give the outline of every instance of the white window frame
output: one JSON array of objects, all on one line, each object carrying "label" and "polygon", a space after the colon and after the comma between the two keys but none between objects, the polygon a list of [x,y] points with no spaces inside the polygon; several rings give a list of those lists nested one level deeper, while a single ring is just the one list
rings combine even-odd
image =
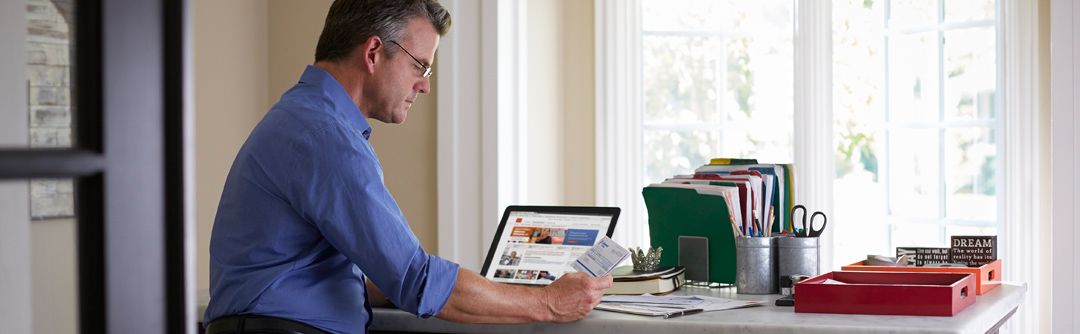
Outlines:
[{"label": "white window frame", "polygon": [[640,69],[642,63],[640,55],[641,43],[640,0],[595,0],[596,64],[596,183],[596,204],[602,206],[614,206],[622,209],[619,225],[612,238],[628,247],[649,245],[647,223],[638,213],[644,211],[644,203],[641,197],[640,185],[626,180],[642,180],[642,157],[639,150],[634,148],[640,147],[642,105],[631,98],[642,96]]},{"label": "white window frame", "polygon": [[1076,61],[1080,52],[1080,6],[1071,0],[1050,0],[1050,42],[1053,47],[1050,56],[1052,122],[1050,123],[1052,164],[1051,169],[1052,199],[1045,202],[1052,202],[1052,254],[1048,255],[1052,266],[1052,324],[1050,330],[1055,333],[1070,333],[1080,329],[1080,321],[1075,317],[1080,310],[1080,290],[1076,285],[1076,278],[1080,276],[1080,219],[1080,210],[1076,205],[1080,200],[1080,153],[1080,93],[1080,62]]},{"label": "white window frame", "polygon": [[1043,286],[1046,267],[1041,263],[1042,253],[1039,246],[1043,244],[1042,234],[1048,220],[1045,200],[1048,193],[1048,184],[1037,181],[1036,175],[1044,175],[1049,161],[1043,149],[1046,140],[1039,135],[1045,130],[1043,121],[1049,112],[1039,96],[1045,82],[1040,72],[1043,50],[1047,49],[1040,41],[1038,3],[1034,1],[1014,0],[998,0],[998,23],[999,89],[1003,108],[998,113],[1002,135],[998,151],[1003,156],[998,177],[1002,186],[998,193],[999,256],[1003,259],[1003,280],[1026,283],[1028,288],[1021,306],[1005,329],[1012,332],[1025,333],[1040,333],[1040,317],[1048,301],[1041,295],[1051,287]]},{"label": "white window frame", "polygon": [[[998,196],[1001,255],[1005,260],[1005,279],[1028,283],[1029,290],[1022,308],[1007,326],[1022,332],[1038,332],[1040,306],[1045,302],[1040,285],[1041,273],[1048,269],[1040,265],[1042,224],[1032,224],[1045,220],[1039,202],[1048,191],[1041,183],[1032,181],[1030,176],[1042,171],[1048,159],[1042,152],[1041,119],[1047,115],[1039,100],[1041,76],[1037,70],[1040,60],[1038,48],[1038,2],[1018,0],[998,0],[999,95],[1003,102],[998,114],[999,130],[1003,130],[998,144],[1003,168],[997,172],[1003,184]],[[632,245],[647,244],[647,222],[633,213],[644,212],[639,185],[626,180],[641,180],[641,105],[635,98],[642,96],[640,70],[641,29],[639,0],[596,0],[596,181],[597,204],[622,207],[625,213],[615,234],[616,240]],[[831,2],[796,0],[795,81],[815,85],[796,85],[794,122],[801,125],[794,128],[794,161],[799,171],[795,196],[807,205],[832,214],[834,174],[833,157]],[[1073,183],[1068,204],[1074,204],[1080,183],[1066,172],[1076,170],[1075,148],[1080,146],[1080,117],[1074,118],[1059,109],[1072,109],[1077,101],[1065,99],[1074,95],[1060,85],[1063,81],[1073,87],[1079,74],[1070,79],[1055,77],[1055,118],[1075,124],[1071,143],[1055,135],[1055,151],[1073,159],[1065,168],[1055,161],[1055,178]],[[1080,296],[1071,282],[1080,272],[1074,262],[1066,274],[1055,268],[1054,281],[1063,282],[1067,276],[1069,296],[1055,297],[1054,328],[1072,328],[1074,320],[1061,319],[1063,314],[1071,314]],[[1070,10],[1053,10],[1055,32],[1064,32],[1057,36],[1066,41],[1080,34],[1070,18],[1080,14],[1080,6],[1074,6],[1066,0],[1053,0],[1056,7]],[[1055,236],[1055,241],[1069,241],[1071,245],[1080,244],[1080,229],[1075,227],[1075,208],[1063,209],[1055,188],[1054,223],[1067,225],[1071,236]],[[833,244],[831,231],[827,229],[822,241],[822,270],[833,270],[832,258]],[[1055,48],[1055,59],[1069,59],[1066,66],[1055,62],[1055,67],[1080,73],[1071,65],[1072,45],[1055,39],[1056,45],[1069,45],[1068,51]],[[1077,246],[1065,247],[1055,243],[1054,249],[1076,252]],[[1069,313],[1059,312],[1061,306],[1068,306]]]}]

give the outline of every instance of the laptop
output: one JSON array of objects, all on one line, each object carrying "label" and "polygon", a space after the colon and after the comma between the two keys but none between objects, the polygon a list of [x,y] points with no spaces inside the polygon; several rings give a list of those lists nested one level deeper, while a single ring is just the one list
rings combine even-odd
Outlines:
[{"label": "laptop", "polygon": [[481,276],[497,282],[532,285],[548,285],[566,273],[576,271],[568,265],[598,242],[601,236],[612,236],[620,211],[618,207],[522,206],[509,206],[505,210],[481,271]]}]

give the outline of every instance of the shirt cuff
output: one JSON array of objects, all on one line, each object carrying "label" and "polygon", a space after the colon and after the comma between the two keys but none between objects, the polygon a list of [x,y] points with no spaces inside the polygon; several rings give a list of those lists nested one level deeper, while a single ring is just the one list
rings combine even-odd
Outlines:
[{"label": "shirt cuff", "polygon": [[428,318],[437,314],[447,303],[455,285],[457,279],[459,268],[458,264],[430,254],[428,268],[427,279],[422,292],[419,297],[419,305],[417,314],[421,318]]}]

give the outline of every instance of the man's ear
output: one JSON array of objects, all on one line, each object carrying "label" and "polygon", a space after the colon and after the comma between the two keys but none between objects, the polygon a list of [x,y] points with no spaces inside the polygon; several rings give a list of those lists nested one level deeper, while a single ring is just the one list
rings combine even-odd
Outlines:
[{"label": "man's ear", "polygon": [[362,68],[369,73],[374,73],[375,67],[377,63],[381,63],[385,58],[381,51],[381,50],[385,45],[379,36],[371,36],[358,48],[358,52],[362,58],[361,60]]}]

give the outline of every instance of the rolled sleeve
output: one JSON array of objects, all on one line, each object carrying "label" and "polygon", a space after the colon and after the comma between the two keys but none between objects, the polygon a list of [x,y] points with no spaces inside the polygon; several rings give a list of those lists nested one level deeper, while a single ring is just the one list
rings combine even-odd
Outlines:
[{"label": "rolled sleeve", "polygon": [[459,269],[459,265],[436,256],[428,255],[427,277],[426,281],[422,286],[422,290],[418,294],[418,305],[416,314],[421,318],[428,318],[438,314],[448,301],[456,282]]}]

